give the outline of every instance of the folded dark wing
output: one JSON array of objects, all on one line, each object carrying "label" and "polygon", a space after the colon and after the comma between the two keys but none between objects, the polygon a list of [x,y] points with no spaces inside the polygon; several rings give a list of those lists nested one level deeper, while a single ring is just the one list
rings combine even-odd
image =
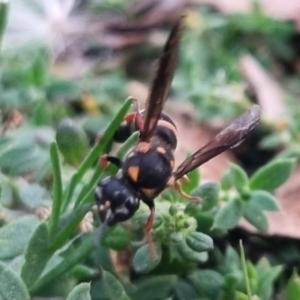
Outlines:
[{"label": "folded dark wing", "polygon": [[150,90],[150,93],[146,102],[145,112],[144,119],[144,126],[140,136],[140,141],[149,141],[153,134],[168,95],[170,87],[175,71],[177,63],[180,43],[184,20],[183,15],[174,26],[165,45],[163,53],[159,61],[158,69]]},{"label": "folded dark wing", "polygon": [[255,128],[258,123],[260,119],[260,108],[258,105],[254,105],[251,109],[239,117],[223,130],[214,138],[210,141],[203,147],[186,159],[177,169],[174,174],[176,180],[218,155],[230,148],[231,148],[242,142],[249,133]]}]

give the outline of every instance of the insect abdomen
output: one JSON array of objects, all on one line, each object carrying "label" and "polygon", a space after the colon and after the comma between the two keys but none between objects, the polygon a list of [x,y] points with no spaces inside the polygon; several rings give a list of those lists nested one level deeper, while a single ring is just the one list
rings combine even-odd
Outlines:
[{"label": "insect abdomen", "polygon": [[137,188],[144,194],[152,199],[164,189],[165,189],[168,181],[172,173],[174,160],[172,152],[160,146],[153,146],[145,153],[138,152],[135,150],[129,154],[124,164],[123,171],[128,177],[131,181],[133,185]]}]

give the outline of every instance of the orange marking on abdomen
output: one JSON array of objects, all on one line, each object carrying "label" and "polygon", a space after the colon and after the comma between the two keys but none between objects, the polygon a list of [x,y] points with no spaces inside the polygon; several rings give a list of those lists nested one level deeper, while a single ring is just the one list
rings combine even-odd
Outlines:
[{"label": "orange marking on abdomen", "polygon": [[133,182],[137,182],[140,168],[137,166],[132,166],[130,167],[129,167],[127,172],[129,176],[132,180]]},{"label": "orange marking on abdomen", "polygon": [[162,154],[165,154],[166,153],[166,149],[160,146],[156,148],[156,151]]},{"label": "orange marking on abdomen", "polygon": [[172,131],[175,135],[177,138],[177,130],[175,126],[169,122],[164,120],[159,120],[157,124],[157,126],[161,126],[166,127]]}]

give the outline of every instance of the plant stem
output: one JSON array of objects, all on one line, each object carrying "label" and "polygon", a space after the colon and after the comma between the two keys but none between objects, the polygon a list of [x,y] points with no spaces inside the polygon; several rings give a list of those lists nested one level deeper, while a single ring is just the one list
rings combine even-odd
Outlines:
[{"label": "plant stem", "polygon": [[243,270],[245,281],[246,287],[248,298],[250,300],[252,299],[251,288],[250,289],[249,277],[248,275],[246,262],[244,249],[243,246],[242,240],[239,241],[239,242],[241,254],[241,258]]},{"label": "plant stem", "polygon": [[56,230],[59,218],[61,212],[62,196],[63,196],[62,185],[61,170],[60,166],[58,148],[57,144],[54,140],[50,146],[50,154],[53,170],[53,191],[52,212],[50,218],[50,237],[52,238]]},{"label": "plant stem", "polygon": [[88,205],[84,206],[83,205],[71,213],[71,217],[67,224],[63,227],[55,237],[55,238],[50,246],[50,251],[53,253],[58,249],[64,245],[75,231],[79,224],[82,220],[88,211],[90,211],[92,207],[92,205]]}]

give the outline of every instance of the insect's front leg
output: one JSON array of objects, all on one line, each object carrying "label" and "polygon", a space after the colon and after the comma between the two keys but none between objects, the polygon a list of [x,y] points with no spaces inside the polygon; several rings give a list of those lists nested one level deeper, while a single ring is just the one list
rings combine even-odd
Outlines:
[{"label": "insect's front leg", "polygon": [[122,168],[123,164],[122,160],[116,156],[110,155],[105,154],[100,157],[100,164],[102,168],[102,169],[106,169],[109,162],[115,165],[120,169]]},{"label": "insect's front leg", "polygon": [[134,98],[132,98],[132,102],[134,102],[136,107],[135,110],[137,111],[129,113],[124,117],[123,121],[128,122],[126,123],[130,123],[134,121],[135,121],[136,126],[139,131],[142,131],[144,126],[144,120],[142,114],[142,112],[140,108],[140,102],[138,99]]}]

